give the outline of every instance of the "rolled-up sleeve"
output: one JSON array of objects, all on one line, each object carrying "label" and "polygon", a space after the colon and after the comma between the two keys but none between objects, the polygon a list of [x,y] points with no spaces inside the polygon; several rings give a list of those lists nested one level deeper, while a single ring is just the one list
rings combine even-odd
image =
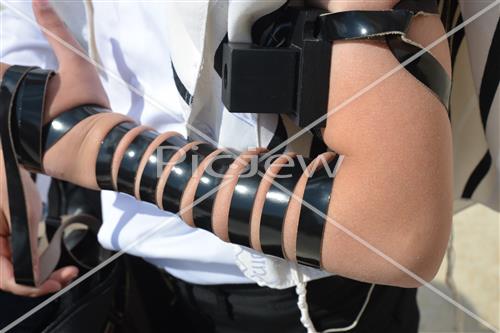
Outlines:
[{"label": "rolled-up sleeve", "polygon": [[2,9],[0,9],[0,61],[10,64],[27,65],[37,66],[49,69],[57,69],[57,61],[46,39],[36,24],[31,6],[31,2],[24,1],[22,2],[6,2]]}]

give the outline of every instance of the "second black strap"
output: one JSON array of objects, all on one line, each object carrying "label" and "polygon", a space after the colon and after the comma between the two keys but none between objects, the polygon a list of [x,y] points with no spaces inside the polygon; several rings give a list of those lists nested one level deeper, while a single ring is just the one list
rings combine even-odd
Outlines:
[{"label": "second black strap", "polygon": [[148,147],[159,134],[153,130],[146,130],[137,135],[128,147],[121,161],[118,173],[117,182],[117,189],[119,192],[126,193],[133,196],[134,195],[135,179],[140,162],[144,154]]},{"label": "second black strap", "polygon": [[[193,169],[208,155],[216,149],[212,145],[204,143],[205,144],[200,144],[187,151],[180,161],[176,162],[172,168],[166,182],[163,194],[163,209],[174,213],[178,213],[180,209],[180,203],[185,189],[193,174]],[[196,159],[196,163],[192,162]]]},{"label": "second black strap", "polygon": [[216,195],[219,190],[215,190],[220,184],[225,174],[231,165],[235,160],[231,154],[227,152],[221,152],[209,163],[199,181],[195,195],[195,202],[200,199],[202,200],[193,206],[193,220],[196,227],[212,232],[213,231],[212,224],[212,211]]},{"label": "second black strap", "polygon": [[[316,171],[308,181],[306,185],[303,197],[303,201],[314,208],[314,210],[302,204],[301,208],[297,233],[296,248],[296,258],[299,263],[317,268],[321,268],[321,251],[323,235],[331,194],[334,179],[333,176],[328,174],[334,168],[325,168]],[[332,163],[328,166],[336,165]],[[318,214],[320,211],[322,215]]]},{"label": "second black strap", "polygon": [[[289,165],[284,165],[276,175],[271,186],[266,194],[265,202],[263,207],[260,225],[260,242],[263,253],[283,258],[285,258],[282,247],[282,236],[284,219],[287,211],[291,196],[297,183],[303,172],[303,168],[298,157],[294,157]],[[307,165],[310,161],[306,161],[303,165]],[[285,188],[288,192],[284,191]],[[280,185],[281,187],[275,185]]]},{"label": "second black strap", "polygon": [[160,144],[149,158],[144,168],[140,183],[140,196],[141,200],[151,203],[156,204],[156,190],[158,181],[164,169],[176,152],[183,147],[188,144],[188,141],[180,135],[176,135],[168,138]]},{"label": "second black strap", "polygon": [[265,173],[264,168],[259,164],[252,162],[257,161],[258,156],[257,154],[248,168],[239,177],[231,199],[228,222],[228,235],[230,242],[249,247],[251,246],[251,228],[250,224],[252,211],[258,188],[262,180],[261,174]]},{"label": "second black strap", "polygon": [[102,140],[96,162],[96,178],[98,185],[101,190],[115,190],[112,178],[112,163],[115,151],[119,143],[126,133],[138,125],[131,122],[122,122],[112,128],[103,140]]}]

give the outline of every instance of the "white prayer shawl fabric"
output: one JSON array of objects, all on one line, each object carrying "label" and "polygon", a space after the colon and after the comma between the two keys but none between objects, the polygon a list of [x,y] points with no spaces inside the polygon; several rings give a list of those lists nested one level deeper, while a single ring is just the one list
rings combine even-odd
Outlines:
[{"label": "white prayer shawl fabric", "polygon": [[[453,67],[454,73],[451,100],[451,113],[454,147],[454,169],[455,198],[467,199],[456,203],[457,211],[477,201],[495,210],[500,212],[500,200],[499,196],[500,184],[500,101],[498,85],[498,79],[500,75],[500,30],[499,26],[500,6],[497,5],[478,19],[466,26],[465,30],[459,31],[450,39],[451,43],[455,43],[456,54],[453,53]],[[452,21],[451,27],[465,21],[479,11],[494,2],[493,0],[481,1],[471,1],[461,0],[458,5],[455,1],[440,1],[446,12],[452,12],[448,15]]]}]

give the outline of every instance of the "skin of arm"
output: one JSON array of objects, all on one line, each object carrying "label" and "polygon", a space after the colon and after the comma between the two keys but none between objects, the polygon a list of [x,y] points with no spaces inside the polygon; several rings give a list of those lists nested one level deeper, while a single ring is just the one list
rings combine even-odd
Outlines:
[{"label": "skin of arm", "polygon": [[[336,178],[328,214],[331,219],[425,280],[431,280],[435,274],[444,254],[450,230],[452,205],[452,157],[450,125],[445,109],[434,96],[413,77],[402,69],[328,118],[324,139],[329,148],[345,156]],[[107,113],[89,117],[80,123],[45,154],[44,165],[46,174],[89,188],[98,189],[95,176],[95,161],[102,140],[112,127],[123,120],[125,116]],[[421,284],[331,223],[327,223],[323,239],[322,260],[325,269],[343,276],[362,281],[406,287],[414,287]],[[395,67],[400,65],[383,42],[350,41],[337,43],[333,46],[329,109],[333,108]],[[64,111],[80,104],[91,103],[108,106],[108,101],[92,66],[73,54],[47,35],[61,65],[59,73],[51,80],[46,109],[46,122]],[[438,17],[415,18],[408,36],[424,46],[444,33]],[[74,45],[78,45],[52,9],[34,2],[34,10],[39,24]],[[289,259],[295,260],[295,244],[300,206],[299,200],[292,199],[285,220],[284,235],[285,251]],[[217,194],[214,230],[221,239],[227,239],[227,213],[235,181]],[[372,9],[373,1],[331,1],[326,6],[330,10]],[[259,249],[258,238],[255,234],[266,186],[262,185],[259,190],[252,214],[252,247]],[[447,45],[443,43],[431,51],[449,72],[450,66]],[[303,176],[293,193],[301,198],[306,183]],[[390,9],[396,1],[376,1],[377,9]],[[138,133],[130,131],[121,141],[130,142]],[[115,155],[122,156],[127,146],[121,143]],[[189,204],[192,193],[184,193],[183,205]],[[229,176],[237,177],[240,167],[235,167]],[[84,71],[85,76],[78,75],[75,71]],[[2,65],[1,70],[5,70],[7,65]],[[70,81],[76,77],[78,82]]]},{"label": "skin of arm", "polygon": [[[447,245],[452,218],[452,146],[450,122],[444,108],[430,92],[403,68],[328,118],[323,140],[331,149],[345,156],[336,178],[328,215],[334,220],[425,280],[430,281],[437,272]],[[329,109],[334,108],[397,66],[398,63],[384,43],[360,41],[338,42],[333,46]],[[323,251],[324,267],[341,275],[364,281],[411,287],[421,284],[333,225],[327,223]],[[415,18],[408,34],[409,38],[424,46],[428,45],[445,33],[438,16],[424,16]],[[383,10],[392,8],[398,1],[321,1],[332,12],[358,9]],[[451,66],[447,42],[442,42],[430,51],[450,74]],[[297,215],[298,203],[290,212],[290,219]],[[288,235],[290,245],[295,238],[292,233]],[[293,252],[294,246],[288,248]]]}]

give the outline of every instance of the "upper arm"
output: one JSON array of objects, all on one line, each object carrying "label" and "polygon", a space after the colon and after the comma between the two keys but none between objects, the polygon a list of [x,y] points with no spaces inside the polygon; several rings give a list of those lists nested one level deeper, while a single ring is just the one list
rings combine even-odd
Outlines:
[{"label": "upper arm", "polygon": [[[326,269],[349,277],[373,282],[412,285],[406,275],[368,247],[373,246],[399,263],[425,278],[431,278],[439,266],[447,244],[452,213],[452,151],[450,126],[446,110],[435,96],[404,68],[384,79],[380,79],[400,64],[383,42],[349,41],[334,44],[332,58],[331,90],[329,110],[335,110],[328,119],[324,137],[326,143],[333,150],[345,156],[336,178],[328,215],[335,221],[370,244],[363,244],[331,223],[327,223],[323,253],[323,261]],[[432,42],[444,33],[438,17],[419,17],[413,22],[409,37],[423,45]],[[431,52],[449,72],[450,64],[446,43],[442,43]]]}]

